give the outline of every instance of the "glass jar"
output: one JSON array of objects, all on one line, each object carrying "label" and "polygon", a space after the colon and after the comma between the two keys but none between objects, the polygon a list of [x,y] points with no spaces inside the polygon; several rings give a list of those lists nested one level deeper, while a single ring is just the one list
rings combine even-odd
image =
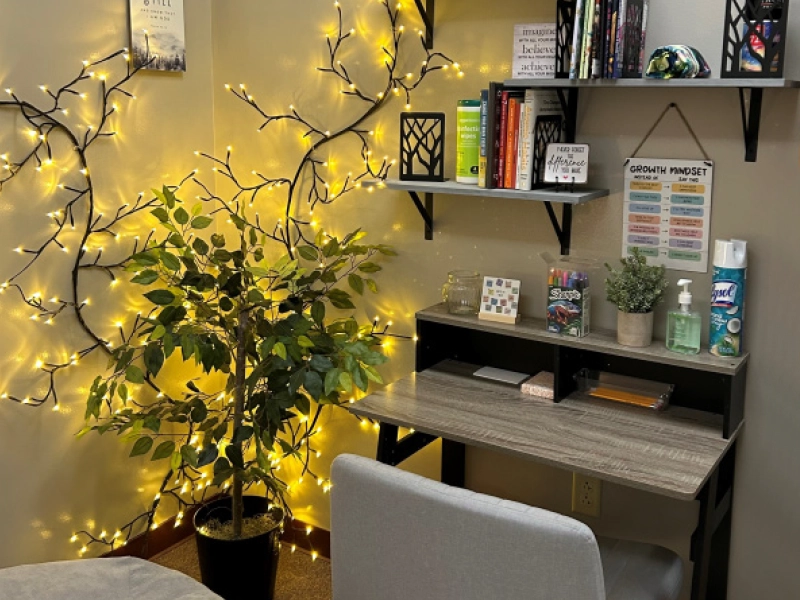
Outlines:
[{"label": "glass jar", "polygon": [[482,279],[480,274],[474,271],[462,270],[448,272],[448,281],[442,289],[443,300],[447,303],[448,312],[452,314],[478,314],[480,305],[480,296],[482,288]]}]

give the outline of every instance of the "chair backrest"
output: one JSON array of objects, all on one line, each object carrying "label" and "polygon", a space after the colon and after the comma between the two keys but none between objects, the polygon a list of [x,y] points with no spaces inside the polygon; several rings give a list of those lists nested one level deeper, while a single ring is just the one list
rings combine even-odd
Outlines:
[{"label": "chair backrest", "polygon": [[605,599],[602,567],[596,539],[590,529],[578,521],[547,511],[445,485],[362,457],[341,454],[334,462],[332,469],[332,571],[334,600],[599,600]]}]

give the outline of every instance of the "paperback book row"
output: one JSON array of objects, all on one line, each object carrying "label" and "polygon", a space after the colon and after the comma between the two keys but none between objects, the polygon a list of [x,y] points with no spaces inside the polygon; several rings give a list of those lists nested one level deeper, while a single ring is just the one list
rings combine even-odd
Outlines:
[{"label": "paperback book row", "polygon": [[493,189],[533,190],[542,183],[544,171],[547,144],[561,142],[564,117],[560,101],[556,91],[504,89],[501,84],[491,83],[489,89],[481,91],[480,144],[478,186]]},{"label": "paperback book row", "polygon": [[623,78],[642,78],[645,59],[644,53],[649,0],[577,0],[574,24],[569,75],[570,79]]}]

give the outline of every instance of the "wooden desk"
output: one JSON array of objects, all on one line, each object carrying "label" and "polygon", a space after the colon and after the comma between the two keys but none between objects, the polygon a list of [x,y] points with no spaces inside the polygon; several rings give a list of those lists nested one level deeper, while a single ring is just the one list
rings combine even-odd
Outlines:
[{"label": "wooden desk", "polygon": [[[567,338],[545,332],[542,321],[528,318],[513,326],[480,321],[475,317],[449,315],[441,304],[417,313],[417,372],[350,406],[352,413],[381,422],[376,459],[395,466],[434,440],[442,437],[442,482],[457,486],[465,485],[465,445],[492,449],[658,494],[699,503],[699,520],[691,541],[690,559],[695,563],[692,578],[692,600],[722,600],[726,599],[736,442],[743,423],[747,357],[723,359],[707,355],[689,356],[671,354],[656,344],[643,350],[619,346],[609,332],[596,332],[584,339]],[[587,398],[575,392],[574,375],[583,367],[675,384],[671,407],[664,414]],[[517,388],[472,377],[475,365],[490,366],[534,374],[543,370],[554,372],[556,404],[545,404],[522,395]],[[398,440],[398,427],[416,430]]]},{"label": "wooden desk", "polygon": [[423,433],[472,446],[487,448],[639,489],[684,500],[694,500],[736,438],[722,439],[722,420],[696,411],[677,408],[663,413],[580,397],[577,393],[558,404],[539,401],[524,395],[515,387],[473,377],[477,366],[446,360],[439,365],[391,384],[352,406],[351,413],[387,424],[411,428]]}]

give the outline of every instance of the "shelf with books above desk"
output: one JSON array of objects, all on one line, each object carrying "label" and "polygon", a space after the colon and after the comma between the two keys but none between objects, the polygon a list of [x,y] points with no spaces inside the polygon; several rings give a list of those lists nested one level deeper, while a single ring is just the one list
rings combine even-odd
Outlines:
[{"label": "shelf with books above desk", "polygon": [[765,78],[672,79],[666,80],[647,78],[615,79],[516,79],[506,80],[503,84],[503,89],[548,89],[557,91],[567,121],[566,126],[568,138],[575,132],[579,91],[583,89],[641,89],[682,90],[737,89],[739,96],[745,147],[745,162],[755,162],[757,157],[764,89],[785,90],[800,89],[800,81],[788,78]]},{"label": "shelf with books above desk", "polygon": [[[572,207],[600,198],[608,196],[610,190],[578,187],[571,189],[558,189],[553,186],[530,190],[502,189],[490,189],[448,181],[442,182],[433,182],[388,180],[384,183],[388,189],[407,191],[425,222],[426,230],[426,239],[432,239],[433,229],[433,198],[435,194],[456,195],[543,202],[560,243],[562,254],[569,254],[572,225]],[[562,218],[559,224],[553,204],[562,204]],[[418,195],[425,194],[424,204]]]}]

